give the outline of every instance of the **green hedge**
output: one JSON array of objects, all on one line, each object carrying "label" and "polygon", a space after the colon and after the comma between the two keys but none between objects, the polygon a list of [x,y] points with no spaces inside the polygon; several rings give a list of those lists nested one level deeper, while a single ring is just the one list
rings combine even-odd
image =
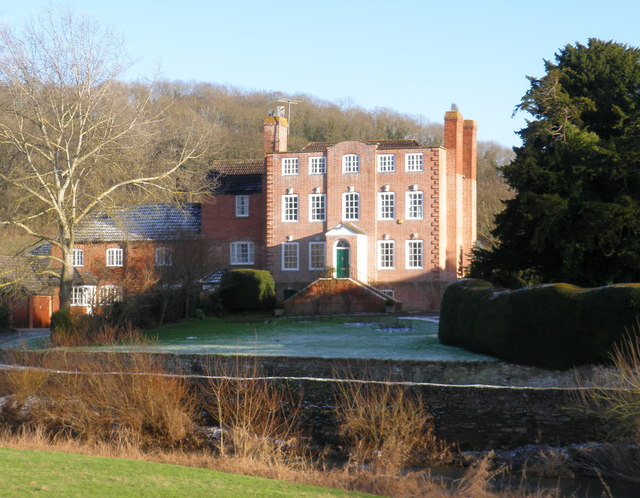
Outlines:
[{"label": "green hedge", "polygon": [[272,276],[267,270],[257,270],[244,269],[230,271],[225,274],[221,283],[220,296],[225,309],[233,312],[274,309],[275,301],[275,284]]},{"label": "green hedge", "polygon": [[485,281],[476,279],[464,279],[450,285],[444,293],[440,314],[439,337],[442,343],[489,354],[516,363],[564,370],[576,365],[608,361],[612,346],[637,324],[637,319],[640,315],[640,284],[622,284],[586,289],[567,284],[548,284],[513,290],[500,289]]}]

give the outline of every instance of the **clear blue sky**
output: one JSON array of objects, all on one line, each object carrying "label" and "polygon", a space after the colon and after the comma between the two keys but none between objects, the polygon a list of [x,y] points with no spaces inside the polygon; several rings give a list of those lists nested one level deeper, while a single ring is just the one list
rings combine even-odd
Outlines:
[{"label": "clear blue sky", "polygon": [[[543,75],[543,59],[551,59],[561,46],[594,37],[640,46],[640,2],[634,0],[606,2],[589,0],[487,1],[375,0],[325,0],[312,3],[302,0],[240,1],[218,0],[69,0],[63,3],[94,17],[124,36],[129,55],[138,60],[132,74],[174,80],[210,82],[252,90],[281,91],[285,94],[305,93],[321,99],[370,109],[388,108],[438,123],[454,102],[467,119],[477,120],[480,140],[493,140],[506,146],[519,145],[519,137],[513,133],[523,127],[525,114],[511,115],[528,87],[526,75]],[[0,20],[19,25],[31,14],[38,14],[51,3],[47,0],[0,0]]]}]

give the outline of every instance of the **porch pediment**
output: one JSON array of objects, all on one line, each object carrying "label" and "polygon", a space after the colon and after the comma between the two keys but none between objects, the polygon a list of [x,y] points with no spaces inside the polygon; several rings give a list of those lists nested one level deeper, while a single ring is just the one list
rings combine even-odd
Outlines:
[{"label": "porch pediment", "polygon": [[325,234],[325,236],[338,236],[361,235],[367,235],[364,231],[356,226],[350,223],[340,223],[329,230]]}]

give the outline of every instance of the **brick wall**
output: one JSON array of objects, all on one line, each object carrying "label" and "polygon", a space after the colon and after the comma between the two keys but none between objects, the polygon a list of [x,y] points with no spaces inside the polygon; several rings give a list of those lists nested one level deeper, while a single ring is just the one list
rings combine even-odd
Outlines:
[{"label": "brick wall", "polygon": [[233,268],[265,268],[266,262],[264,247],[266,216],[266,197],[264,192],[249,194],[249,217],[236,217],[236,195],[222,194],[209,197],[202,205],[202,235],[216,265],[220,267],[231,267],[230,252],[230,243],[238,241],[254,242],[254,264],[248,266],[238,265]]}]

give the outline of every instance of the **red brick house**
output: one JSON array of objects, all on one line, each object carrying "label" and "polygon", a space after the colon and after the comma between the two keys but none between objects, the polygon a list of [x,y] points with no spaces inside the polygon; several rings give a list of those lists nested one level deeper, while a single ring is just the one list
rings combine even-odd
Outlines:
[{"label": "red brick house", "polygon": [[349,278],[392,297],[406,310],[438,309],[443,287],[458,277],[476,238],[476,125],[456,111],[446,112],[444,147],[426,147],[413,140],[351,141],[335,143],[311,143],[296,152],[287,149],[288,123],[282,115],[268,116],[264,122],[265,161],[231,161],[214,164],[213,172],[222,182],[215,195],[202,205],[202,233],[208,244],[215,248],[218,258],[229,267],[266,268],[274,275],[279,299],[288,299],[320,277]]},{"label": "red brick house", "polygon": [[[445,114],[444,147],[427,147],[414,140],[383,140],[310,143],[298,151],[287,150],[288,123],[281,111],[264,119],[264,158],[250,161],[217,161],[209,172],[217,188],[202,204],[173,205],[167,204],[140,205],[97,214],[78,230],[74,255],[75,275],[72,302],[73,307],[89,312],[95,307],[120,299],[123,293],[139,292],[149,286],[170,283],[166,278],[176,266],[178,248],[183,261],[206,257],[210,263],[199,267],[206,285],[215,284],[224,269],[243,268],[268,269],[274,277],[278,300],[286,300],[290,312],[380,310],[389,296],[404,310],[438,309],[443,288],[460,276],[476,237],[476,125],[454,110]],[[342,299],[320,301],[317,296],[329,289],[339,289]],[[342,280],[339,286],[319,280],[328,277]]]}]

